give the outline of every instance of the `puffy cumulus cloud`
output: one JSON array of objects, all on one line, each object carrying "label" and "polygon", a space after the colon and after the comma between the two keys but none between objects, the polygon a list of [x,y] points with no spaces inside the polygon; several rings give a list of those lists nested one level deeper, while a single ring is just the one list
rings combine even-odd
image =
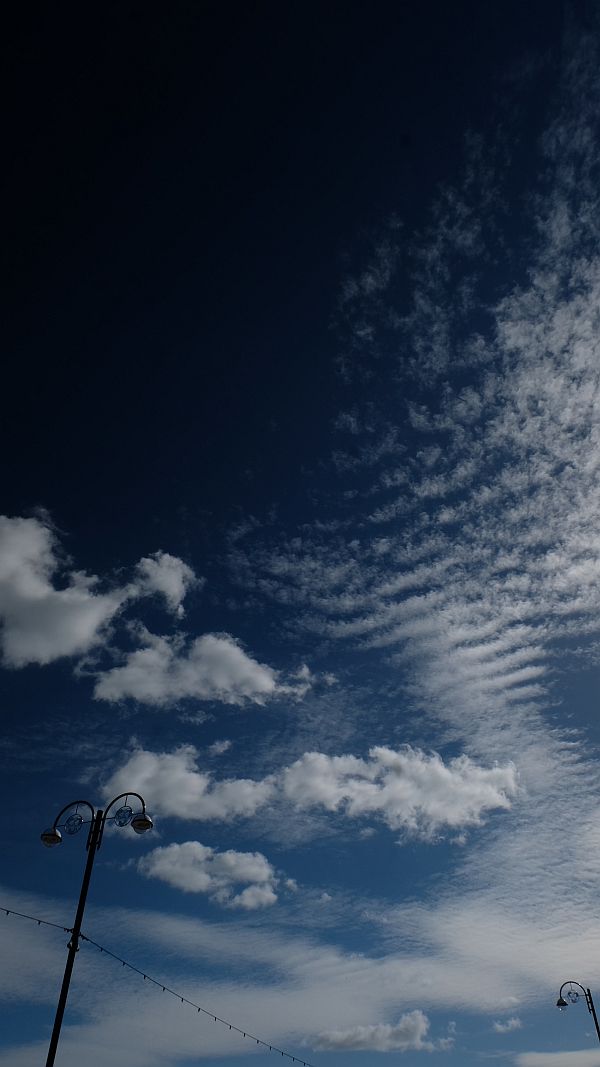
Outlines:
[{"label": "puffy cumulus cloud", "polygon": [[170,611],[181,619],[184,614],[183,601],[189,589],[205,585],[205,579],[197,577],[192,569],[180,559],[166,552],[160,550],[147,557],[142,557],[137,566],[137,577],[136,586],[141,594],[157,594],[162,595]]},{"label": "puffy cumulus cloud", "polygon": [[348,1029],[324,1032],[317,1036],[315,1047],[324,1051],[414,1051],[418,1050],[433,1051],[436,1046],[427,1037],[430,1025],[428,1018],[421,1010],[417,1009],[403,1014],[396,1024],[357,1025]]},{"label": "puffy cumulus cloud", "polygon": [[508,1033],[522,1028],[522,1022],[520,1018],[513,1016],[504,1021],[494,1021],[492,1029],[496,1033]]},{"label": "puffy cumulus cloud", "polygon": [[391,828],[428,839],[443,829],[481,824],[484,813],[499,808],[508,809],[517,787],[515,766],[482,768],[465,756],[458,757],[445,764],[440,757],[409,748],[397,752],[386,748],[372,748],[369,761],[348,755],[332,757],[318,752],[306,753],[294,763],[261,780],[234,778],[218,780],[198,767],[198,751],[188,744],[170,752],[156,753],[139,748],[130,755],[123,766],[115,771],[104,787],[105,798],[133,789],[141,793],[154,811],[181,818],[227,820],[240,816],[252,816],[262,807],[285,800],[298,809],[315,807],[357,818],[371,815],[384,821]]},{"label": "puffy cumulus cloud", "polygon": [[481,824],[484,812],[499,808],[508,809],[517,790],[516,769],[512,764],[487,768],[478,765],[465,755],[443,762],[438,754],[427,754],[409,747],[396,751],[386,747],[371,748],[368,761],[347,755],[333,757],[317,752],[306,753],[282,774],[282,787],[287,798],[300,808],[321,806],[331,811],[343,810],[349,816],[375,815],[383,819],[391,829],[399,829],[429,837],[444,827],[454,828]]},{"label": "puffy cumulus cloud", "polygon": [[220,852],[195,841],[189,841],[157,848],[138,861],[138,870],[148,878],[155,878],[186,892],[206,894],[214,900],[231,907],[253,910],[274,904],[277,900],[275,872],[265,856],[258,852],[247,853],[230,850]]},{"label": "puffy cumulus cloud", "polygon": [[55,536],[47,522],[37,518],[14,518],[0,516],[0,640],[4,664],[18,668],[33,663],[43,665],[62,657],[83,654],[104,639],[107,626],[129,595],[127,590],[117,589],[107,593],[95,592],[98,578],[75,571],[68,572],[57,589],[55,581],[62,568]]},{"label": "puffy cumulus cloud", "polygon": [[302,698],[310,684],[304,673],[289,684],[279,683],[278,671],[251,658],[231,634],[206,634],[193,640],[186,648],[184,637],[157,636],[140,627],[138,632],[145,645],[128,654],[123,665],[115,667],[99,675],[94,692],[95,698],[115,702],[129,697],[149,705],[160,706],[186,698],[217,701],[228,704],[242,704],[248,701],[262,705],[272,696],[283,695]]},{"label": "puffy cumulus cloud", "polygon": [[122,767],[118,768],[104,785],[103,796],[108,799],[130,789],[142,794],[153,811],[168,816],[200,820],[229,820],[239,816],[250,816],[269,801],[274,791],[273,780],[226,779],[214,783],[211,774],[198,770],[196,748],[188,745],[177,749],[171,753],[155,753],[140,748],[133,752]]},{"label": "puffy cumulus cloud", "polygon": [[183,613],[182,601],[187,591],[200,581],[182,560],[160,550],[138,562],[134,581],[102,592],[98,590],[100,578],[71,568],[61,551],[58,540],[48,520],[42,517],[29,518],[0,516],[0,649],[5,666],[23,667],[29,664],[45,665],[59,658],[81,656],[107,640],[111,622],[123,607],[153,593],[161,593],[170,611],[180,617]]}]

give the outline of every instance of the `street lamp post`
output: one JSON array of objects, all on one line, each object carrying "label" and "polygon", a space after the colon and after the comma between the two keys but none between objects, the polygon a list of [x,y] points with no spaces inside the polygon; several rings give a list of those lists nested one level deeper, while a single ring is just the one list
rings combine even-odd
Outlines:
[{"label": "street lamp post", "polygon": [[[74,835],[89,822],[89,830],[86,843],[87,857],[75,919],[68,945],[68,954],[45,1067],[53,1067],[75,959],[78,949],[84,910],[95,857],[101,845],[106,822],[112,821],[121,828],[130,825],[136,833],[141,834],[151,829],[154,823],[146,811],[145,802],[139,794],[133,793],[123,793],[112,800],[105,809],[95,809],[92,804],[85,800],[71,802],[60,811],[53,824],[40,835],[45,847],[54,847],[62,842],[61,828],[69,835]],[[141,810],[135,814],[128,801],[131,796],[141,803]],[[110,809],[121,799],[125,801],[113,816],[109,816]],[[85,820],[78,810],[83,807],[91,812],[91,818]],[[76,809],[61,823],[61,818],[71,809]]]},{"label": "street lamp post", "polygon": [[[557,1006],[562,1012],[568,1007],[570,1003],[574,1004],[578,1001],[581,995],[583,995],[589,1012],[593,1018],[597,1036],[600,1043],[600,1028],[595,1008],[590,989],[584,987],[576,981],[568,980],[561,985],[557,1002]],[[567,986],[566,999],[563,995],[563,991]]]}]

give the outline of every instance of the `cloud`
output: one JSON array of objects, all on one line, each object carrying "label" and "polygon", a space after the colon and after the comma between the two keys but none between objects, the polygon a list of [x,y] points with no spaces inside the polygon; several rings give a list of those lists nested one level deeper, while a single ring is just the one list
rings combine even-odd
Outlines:
[{"label": "cloud", "polygon": [[496,1033],[500,1033],[500,1034],[512,1032],[516,1030],[521,1029],[523,1025],[521,1019],[515,1016],[513,1016],[504,1021],[494,1021],[492,1029]]},{"label": "cloud", "polygon": [[[497,291],[497,270],[486,271],[497,255],[497,210],[501,202],[501,149],[487,151],[478,139],[469,138],[462,189],[440,189],[429,226],[413,238],[412,308],[395,308],[398,220],[393,218],[366,268],[344,283],[341,302],[358,364],[400,351],[392,373],[427,386],[443,374],[443,387],[408,398],[393,427],[395,453],[370,446],[390,439],[389,407],[385,401],[377,414],[377,394],[365,390],[365,402],[337,418],[342,432],[351,431],[354,455],[365,438],[373,463],[370,484],[365,488],[364,467],[356,481],[352,525],[324,534],[324,517],[302,528],[302,535],[270,546],[255,529],[236,545],[230,560],[234,578],[255,594],[295,608],[296,626],[362,649],[387,649],[409,677],[409,702],[461,735],[478,758],[482,750],[496,753],[496,742],[546,705],[557,677],[551,666],[557,644],[598,633],[600,614],[599,490],[600,450],[600,281],[597,111],[600,94],[596,37],[578,34],[563,68],[557,111],[541,142],[540,193],[528,202],[534,237],[527,242],[527,269],[520,282]],[[482,308],[489,320],[482,333]]]},{"label": "cloud", "polygon": [[[460,922],[447,905],[435,912],[440,886],[421,917],[406,910],[397,920],[397,941],[382,942],[372,926],[363,927],[374,950],[368,955],[347,950],[324,939],[305,935],[296,920],[287,930],[271,921],[246,923],[232,909],[225,922],[200,920],[197,915],[138,908],[88,905],[87,930],[94,939],[133,961],[198,1003],[211,1007],[232,1021],[251,1020],[255,1033],[285,1047],[291,1042],[298,1046],[307,1036],[356,1031],[357,1022],[376,1031],[384,1018],[396,1019],[399,1001],[409,1014],[426,1003],[429,1010],[493,1011],[510,1000],[538,1012],[541,996],[552,1012],[557,990],[551,975],[564,972],[586,943],[585,972],[592,980],[599,957],[596,914],[589,914],[586,930],[575,927],[561,897],[557,911],[559,926],[538,907],[535,928],[507,902],[504,915],[475,910],[473,898],[464,899]],[[198,1019],[175,1001],[172,1013],[161,992],[148,990],[140,977],[136,993],[132,976],[83,945],[78,965],[80,980],[72,990],[72,1012],[63,1030],[65,1066],[106,1064],[107,1048],[118,1067],[157,1065],[198,1054]],[[12,946],[23,1000],[46,1003],[64,942],[59,933],[17,920]],[[4,906],[64,923],[64,904],[4,890],[1,899]],[[241,1049],[227,1029],[219,1030],[211,1024],[203,1033],[202,1055],[211,1056]],[[29,1046],[20,1059],[15,1048],[0,1055],[1,1064],[32,1063],[41,1058]],[[56,954],[36,969],[31,962],[46,937],[56,941]],[[86,1002],[86,993],[91,987],[103,993],[97,1014]],[[136,1013],[123,1021],[122,1004],[133,993],[136,999]],[[394,909],[385,909],[385,930],[393,929]],[[6,974],[4,983],[9,994],[15,982]],[[431,1041],[437,1050],[445,1047],[445,1038]],[[18,937],[30,938],[20,952]],[[303,924],[311,921],[304,907]],[[462,879],[457,900],[464,896]]]},{"label": "cloud", "polygon": [[231,778],[215,781],[210,773],[198,768],[198,750],[187,744],[168,754],[136,749],[104,785],[103,794],[106,799],[132,788],[142,794],[151,810],[179,818],[229,820],[242,815],[253,816],[260,808],[286,800],[296,809],[320,808],[330,812],[341,811],[349,818],[377,817],[394,830],[402,830],[408,835],[430,839],[443,830],[480,825],[486,813],[496,809],[507,810],[517,789],[515,766],[482,768],[465,756],[453,758],[446,765],[437,754],[427,754],[407,747],[398,751],[382,747],[372,748],[368,761],[349,755],[331,757],[319,752],[306,753],[298,760],[261,780]]},{"label": "cloud", "polygon": [[232,742],[229,740],[217,740],[210,745],[208,750],[211,755],[216,756],[222,755],[230,749]]},{"label": "cloud", "polygon": [[[231,555],[232,575],[250,594],[293,610],[296,628],[349,647],[358,669],[402,682],[403,713],[390,715],[394,728],[436,729],[479,767],[517,765],[520,801],[459,857],[445,884],[417,907],[382,908],[381,931],[390,954],[403,958],[409,978],[437,1004],[464,981],[477,1005],[494,1012],[532,1003],[532,991],[546,988],[549,1005],[557,1000],[548,976],[583,972],[591,983],[600,981],[596,842],[598,771],[591,742],[562,729],[555,705],[562,697],[564,720],[577,713],[577,699],[565,680],[563,650],[576,642],[578,675],[600,628],[600,399],[600,213],[597,120],[600,86],[597,42],[571,41],[560,112],[544,139],[538,197],[530,201],[536,232],[533,242],[513,249],[504,282],[518,260],[525,267],[520,281],[499,294],[490,280],[471,331],[468,298],[459,308],[461,235],[453,227],[452,197],[439,200],[440,237],[430,232],[418,260],[410,319],[390,302],[401,285],[346,288],[357,363],[371,363],[386,350],[402,353],[392,373],[427,386],[443,375],[439,389],[423,389],[410,406],[398,392],[396,451],[374,454],[367,486],[364,464],[352,482],[352,462],[337,463],[352,491],[352,522],[324,530],[332,510],[275,545],[253,530]],[[345,813],[381,782],[350,762],[330,765],[335,757],[317,755],[314,767],[300,763],[298,800]],[[518,1067],[600,1064],[600,1053],[522,1053]],[[475,223],[461,211],[470,266],[480,270],[469,250],[491,247],[485,211]],[[577,796],[577,818],[557,832],[557,799]],[[390,408],[386,396],[378,427],[366,438],[386,441]],[[577,694],[594,691],[594,678],[578,677]],[[370,427],[376,422],[374,394],[365,392]],[[352,412],[352,428],[364,428],[366,420],[360,405]],[[375,707],[372,719],[382,729],[384,716]],[[376,369],[379,382],[390,369],[388,362]],[[360,456],[360,435],[348,450]],[[475,286],[483,293],[485,268]]]},{"label": "cloud", "polygon": [[[59,554],[55,535],[47,522],[36,518],[11,518],[0,515],[0,639],[4,664],[13,667],[23,667],[29,664],[47,664],[59,658],[84,654],[105,639],[108,626],[129,595],[125,589],[115,589],[107,593],[95,592],[98,578],[65,568]],[[55,584],[60,572],[64,572],[59,588]]]},{"label": "cloud", "polygon": [[[510,1010],[551,974],[583,973],[600,982],[596,888],[598,868],[593,815],[597,812],[598,769],[590,742],[561,729],[555,704],[562,699],[563,723],[577,713],[577,696],[569,690],[563,650],[577,644],[577,694],[594,691],[594,679],[582,671],[588,641],[593,651],[600,625],[600,327],[600,212],[597,120],[600,86],[597,42],[579,38],[567,61],[565,103],[544,139],[538,198],[530,201],[536,232],[527,249],[520,282],[499,293],[489,286],[470,334],[467,313],[456,335],[453,297],[435,298],[434,288],[460,288],[460,262],[432,233],[418,266],[431,265],[431,283],[417,276],[410,322],[393,332],[387,328],[401,313],[390,302],[399,285],[357,295],[351,325],[361,364],[384,351],[403,353],[393,373],[429,384],[443,373],[443,387],[420,391],[411,407],[397,393],[397,453],[382,452],[370,468],[350,482],[353,523],[324,532],[325,512],[299,535],[271,544],[254,530],[236,545],[230,561],[234,578],[252,594],[293,610],[297,629],[349,647],[357,668],[402,685],[403,713],[389,712],[394,728],[436,730],[480,767],[517,765],[520,801],[458,858],[442,897],[382,918],[383,935],[402,954],[408,930],[418,946],[410,958],[421,977],[424,957],[432,961],[432,987],[458,967],[482,976],[477,1002],[489,998],[489,1011]],[[327,756],[301,768],[298,799],[340,812],[357,811],[379,782],[352,765],[329,765]],[[577,822],[557,833],[556,798],[578,796]],[[386,439],[390,408],[386,398],[380,417],[380,440]],[[374,396],[365,390],[370,426],[376,421]],[[356,428],[366,423],[360,404],[352,414]],[[452,224],[451,210],[441,221],[444,235]],[[525,249],[517,246],[509,271]],[[560,912],[569,899],[568,922]],[[387,725],[374,709],[377,727]],[[569,1062],[545,1057],[546,1064]],[[373,817],[388,818],[383,807]]]},{"label": "cloud", "polygon": [[561,1052],[526,1052],[515,1055],[515,1061],[516,1067],[600,1067],[600,1051],[583,1049],[575,1051]]},{"label": "cloud", "polygon": [[248,779],[225,779],[215,783],[210,773],[199,770],[197,765],[198,751],[192,746],[182,746],[171,753],[155,753],[141,749],[135,750],[122,766],[113,773],[103,787],[103,796],[107,800],[129,789],[141,793],[152,811],[182,819],[227,821],[239,816],[251,816],[268,802],[273,794],[274,786],[270,777],[258,782]]},{"label": "cloud", "polygon": [[264,855],[258,852],[241,852],[230,850],[220,852],[195,841],[190,841],[156,848],[138,861],[138,869],[145,877],[158,879],[174,887],[189,893],[203,893],[218,903],[246,910],[254,910],[274,904],[277,899],[275,889],[277,881],[274,870]]},{"label": "cloud", "polygon": [[466,756],[457,757],[445,764],[437,754],[428,755],[408,747],[397,751],[384,747],[370,749],[368,761],[352,756],[328,756],[317,752],[307,753],[281,774],[284,795],[299,808],[321,806],[330,811],[342,810],[349,817],[375,815],[384,820],[389,827],[425,837],[431,837],[443,828],[479,825],[485,812],[499,808],[507,810],[517,789],[515,765],[487,769],[476,765]]},{"label": "cloud", "polygon": [[100,578],[73,569],[61,550],[56,535],[47,519],[0,516],[0,646],[5,666],[23,667],[29,664],[45,665],[63,657],[79,657],[106,643],[111,635],[110,625],[124,607],[151,593],[161,593],[171,611],[180,617],[183,613],[182,601],[187,591],[200,581],[183,561],[160,550],[139,562],[134,580],[125,585],[115,585],[107,591],[99,591]]},{"label": "cloud", "polygon": [[278,673],[268,666],[260,663],[250,657],[235,638],[228,634],[206,634],[191,641],[187,647],[182,637],[156,636],[143,629],[139,632],[145,646],[126,655],[124,665],[113,668],[99,675],[94,692],[96,699],[116,702],[129,697],[148,705],[161,706],[189,698],[240,705],[248,701],[262,705],[270,698],[289,689],[278,682]]},{"label": "cloud", "polygon": [[170,611],[181,619],[184,615],[183,601],[190,588],[199,588],[205,583],[205,579],[197,577],[192,569],[180,559],[160,550],[147,557],[143,557],[137,565],[137,585],[140,595],[156,593],[162,595]]},{"label": "cloud", "polygon": [[323,1051],[377,1051],[381,1052],[419,1050],[431,1051],[436,1047],[427,1037],[430,1025],[427,1017],[420,1009],[402,1014],[397,1024],[358,1025],[345,1030],[334,1030],[319,1034],[315,1041],[315,1047]]}]

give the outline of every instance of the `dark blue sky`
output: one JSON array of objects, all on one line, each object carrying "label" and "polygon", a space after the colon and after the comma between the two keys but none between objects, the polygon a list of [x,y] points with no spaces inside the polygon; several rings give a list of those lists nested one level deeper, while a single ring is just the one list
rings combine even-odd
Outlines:
[{"label": "dark blue sky", "polygon": [[[224,507],[257,507],[273,494],[284,496],[298,479],[298,451],[309,466],[321,452],[339,399],[332,358],[337,342],[329,330],[342,271],[390,212],[400,214],[411,227],[423,225],[434,186],[457,172],[467,129],[488,133],[504,92],[512,109],[530,108],[539,127],[544,117],[539,98],[555,80],[565,18],[561,4],[466,5],[378,7],[368,13],[359,5],[284,9],[262,4],[256,12],[226,11],[219,5],[179,5],[169,13],[117,5],[94,25],[86,15],[40,9],[14,37],[10,49],[11,92],[7,259],[11,284],[7,344],[10,381],[2,433],[14,460],[7,469],[8,510],[19,513],[42,503],[74,533],[83,522],[84,539],[118,525],[118,534],[164,521],[164,509],[190,512],[194,528],[199,505],[213,515]],[[547,69],[524,105],[507,81],[506,54],[516,67],[530,55],[551,57]]]}]

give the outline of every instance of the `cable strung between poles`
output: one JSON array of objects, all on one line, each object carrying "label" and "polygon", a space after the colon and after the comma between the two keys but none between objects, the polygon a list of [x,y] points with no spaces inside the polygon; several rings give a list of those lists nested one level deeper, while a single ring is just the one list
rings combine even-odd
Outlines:
[{"label": "cable strung between poles", "polygon": [[[79,937],[82,942],[87,943],[98,949],[100,953],[108,956],[152,984],[184,1003],[196,1009],[197,1013],[201,1013],[242,1036],[256,1042],[256,1044],[289,1059],[303,1067],[315,1067],[310,1062],[306,1061],[251,1033],[224,1019],[213,1012],[193,1002],[168,986],[163,982],[151,976],[84,934],[80,932]],[[0,910],[5,912],[6,916],[13,915],[31,920],[40,925],[45,925],[59,929],[66,933],[73,933],[72,928],[62,926],[58,924],[0,906]]]}]

